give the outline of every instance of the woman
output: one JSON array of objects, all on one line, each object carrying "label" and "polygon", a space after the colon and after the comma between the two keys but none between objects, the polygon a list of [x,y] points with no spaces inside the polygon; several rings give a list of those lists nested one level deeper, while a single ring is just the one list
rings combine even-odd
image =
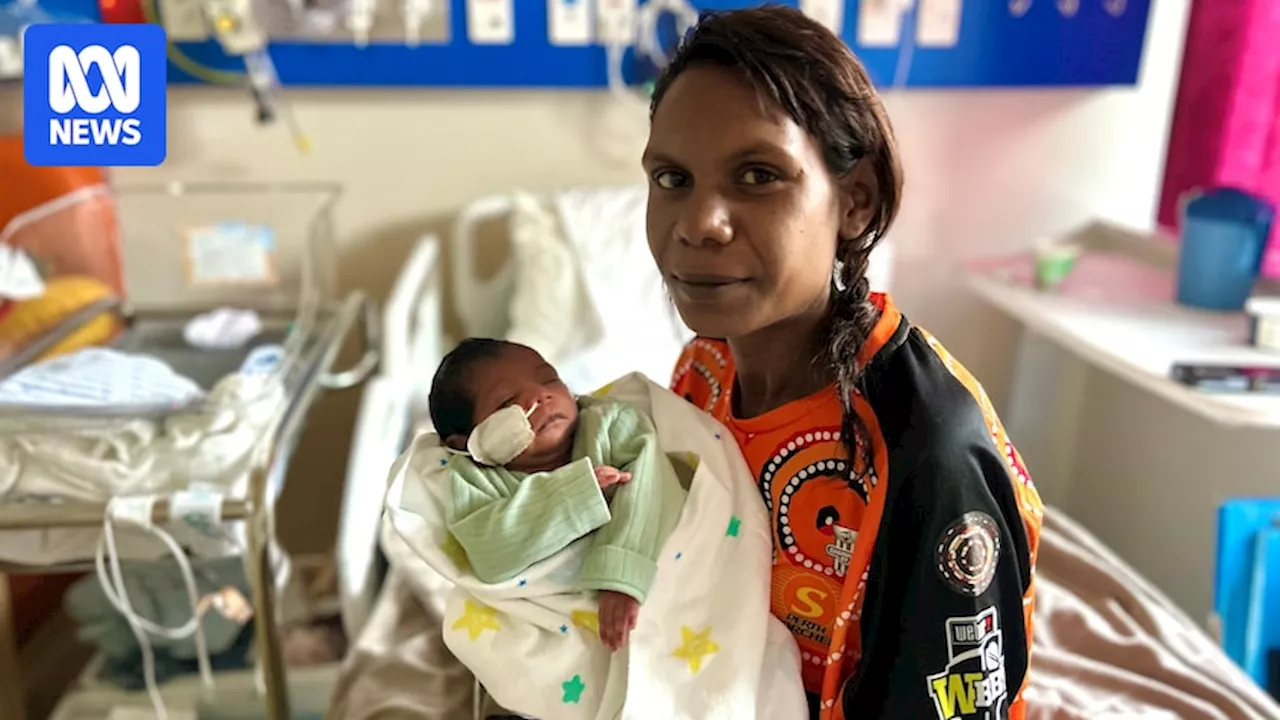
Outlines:
[{"label": "woman", "polygon": [[887,231],[899,207],[903,178],[890,123],[865,71],[840,40],[796,10],[770,7],[706,16],[686,39],[654,89],[650,139],[642,162],[650,181],[647,223],[650,247],[683,319],[700,336],[685,348],[672,387],[731,428],[759,482],[774,524],[773,612],[791,628],[804,656],[804,679],[814,718],[1022,718],[1021,694],[1028,666],[1041,502],[979,384],[925,332],[910,325],[885,295],[870,294],[865,276],[869,254]]}]

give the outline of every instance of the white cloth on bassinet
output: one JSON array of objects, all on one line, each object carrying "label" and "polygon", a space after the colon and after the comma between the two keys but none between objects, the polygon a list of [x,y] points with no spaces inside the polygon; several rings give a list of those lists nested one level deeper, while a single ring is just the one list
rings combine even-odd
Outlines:
[{"label": "white cloth on bassinet", "polygon": [[[283,409],[285,394],[277,376],[248,369],[223,378],[209,393],[198,410],[155,421],[137,418],[108,428],[96,427],[57,431],[34,431],[0,436],[0,502],[44,503],[71,500],[101,502],[120,495],[167,493],[191,489],[210,490],[228,497],[244,497],[254,449],[263,433]],[[0,559],[38,565],[92,559],[101,533],[100,527],[0,532]],[[215,556],[233,552],[243,541],[233,533],[220,528],[196,527],[177,521],[167,528],[177,541],[198,555]],[[166,553],[162,545],[144,536],[121,533],[118,544],[121,557],[151,559]],[[266,346],[251,353],[251,360],[260,361]]]},{"label": "white cloth on bassinet", "polygon": [[383,528],[383,545],[393,566],[405,576],[426,576],[434,569],[453,583],[444,614],[444,642],[472,672],[495,700],[510,711],[541,720],[631,720],[785,719],[808,716],[795,640],[769,612],[770,533],[764,507],[738,448],[722,427],[672,393],[635,373],[613,383],[604,393],[637,404],[652,416],[663,448],[693,474],[681,520],[664,547],[655,582],[626,648],[612,655],[597,638],[596,598],[574,589],[584,547],[582,540],[509,582],[491,585],[480,582],[466,567],[464,551],[447,534],[447,454],[433,434],[421,435],[395,466]]},{"label": "white cloth on bassinet", "polygon": [[[0,381],[0,406],[88,406],[141,405],[179,407],[201,399],[204,393],[195,382],[178,374],[164,362],[155,357],[125,353],[110,348],[88,347],[27,366]],[[0,495],[4,495],[5,487],[0,483]]]}]

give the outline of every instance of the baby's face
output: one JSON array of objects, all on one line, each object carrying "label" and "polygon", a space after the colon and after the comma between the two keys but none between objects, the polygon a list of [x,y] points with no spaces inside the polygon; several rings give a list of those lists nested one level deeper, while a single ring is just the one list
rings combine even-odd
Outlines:
[{"label": "baby's face", "polygon": [[470,382],[475,394],[473,423],[478,424],[494,412],[515,403],[527,410],[536,402],[538,407],[528,418],[536,436],[529,448],[507,465],[510,469],[527,472],[551,469],[569,461],[578,415],[576,401],[556,372],[537,352],[525,347],[513,347],[497,357],[480,362],[473,369]]}]

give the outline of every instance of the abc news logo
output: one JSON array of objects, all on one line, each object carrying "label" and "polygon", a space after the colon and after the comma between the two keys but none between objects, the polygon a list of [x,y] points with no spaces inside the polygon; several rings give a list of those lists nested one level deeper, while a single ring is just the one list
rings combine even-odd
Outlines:
[{"label": "abc news logo", "polygon": [[167,156],[167,40],[163,28],[156,24],[51,23],[29,25],[22,35],[24,120],[24,158],[33,166],[58,167],[158,166]]},{"label": "abc news logo", "polygon": [[[51,145],[114,145],[137,146],[142,140],[142,121],[135,117],[99,117],[110,108],[120,115],[129,115],[137,111],[141,103],[141,58],[138,49],[131,45],[121,45],[113,53],[100,45],[89,45],[78,52],[66,45],[60,45],[49,51],[48,100],[50,110],[58,116],[66,116],[77,111],[94,117],[54,117],[49,119],[49,141]],[[96,92],[91,89],[88,78],[91,70],[97,68],[102,83]]]}]

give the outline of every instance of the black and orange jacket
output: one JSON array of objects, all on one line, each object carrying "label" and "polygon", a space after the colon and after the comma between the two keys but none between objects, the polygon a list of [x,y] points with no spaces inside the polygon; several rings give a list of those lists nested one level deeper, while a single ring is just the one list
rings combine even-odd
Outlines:
[{"label": "black and orange jacket", "polygon": [[865,368],[853,405],[868,432],[873,467],[850,478],[848,455],[840,438],[841,405],[833,387],[748,420],[732,417],[735,366],[727,343],[698,337],[687,346],[675,371],[673,390],[713,415],[735,434],[771,513],[774,545],[772,610],[795,635],[803,655],[805,688],[820,698],[821,718],[1020,718],[1031,645],[1035,562],[1044,506],[980,384],[929,335],[906,321],[885,294],[871,297],[883,312],[859,357]]}]

